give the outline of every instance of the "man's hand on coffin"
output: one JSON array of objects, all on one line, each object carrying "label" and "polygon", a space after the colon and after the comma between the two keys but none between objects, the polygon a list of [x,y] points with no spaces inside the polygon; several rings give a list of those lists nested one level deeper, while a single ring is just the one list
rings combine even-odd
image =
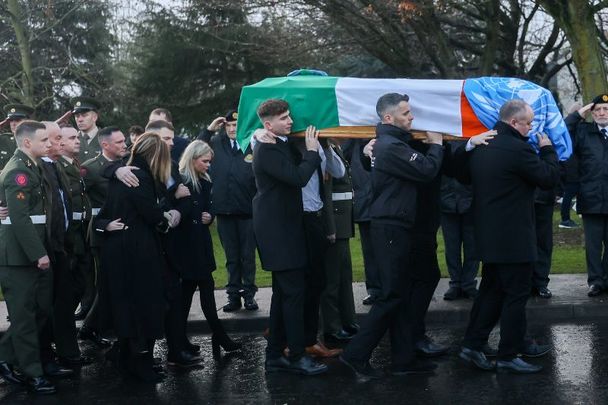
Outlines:
[{"label": "man's hand on coffin", "polygon": [[310,126],[306,128],[305,142],[307,151],[312,151],[317,152],[319,148],[319,143],[318,138],[319,132],[314,126]]},{"label": "man's hand on coffin", "polygon": [[364,146],[363,150],[363,154],[368,157],[371,158],[373,154],[373,150],[375,142],[376,142],[376,138],[375,138],[371,140]]},{"label": "man's hand on coffin", "polygon": [[426,143],[430,143],[440,145],[444,144],[443,143],[443,137],[441,133],[440,133],[428,131],[426,133]]},{"label": "man's hand on coffin", "polygon": [[470,138],[470,143],[475,146],[483,145],[487,145],[489,140],[493,139],[497,133],[497,131],[495,130],[490,130],[474,136]]}]

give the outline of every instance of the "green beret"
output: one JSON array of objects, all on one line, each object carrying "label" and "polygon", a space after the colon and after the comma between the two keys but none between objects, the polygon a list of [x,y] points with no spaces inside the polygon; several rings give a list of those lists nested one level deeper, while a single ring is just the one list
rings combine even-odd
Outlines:
[{"label": "green beret", "polygon": [[592,104],[593,104],[591,108],[592,110],[594,109],[596,104],[608,104],[608,94],[601,94],[597,96],[592,100]]},{"label": "green beret", "polygon": [[4,112],[7,114],[6,117],[8,120],[25,119],[30,118],[34,111],[34,108],[23,104],[8,104],[3,107]]},{"label": "green beret", "polygon": [[76,114],[89,111],[99,111],[100,107],[99,102],[92,98],[88,97],[75,97],[70,100],[70,102],[73,106],[72,113]]},{"label": "green beret", "polygon": [[226,114],[225,118],[227,122],[232,122],[237,121],[238,116],[238,112],[235,110],[231,110]]}]

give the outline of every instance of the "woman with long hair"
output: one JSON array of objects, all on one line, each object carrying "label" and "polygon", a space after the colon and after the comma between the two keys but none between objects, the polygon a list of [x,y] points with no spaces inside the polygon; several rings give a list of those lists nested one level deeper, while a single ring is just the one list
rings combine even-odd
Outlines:
[{"label": "woman with long hair", "polygon": [[134,144],[127,164],[139,168],[133,171],[139,181],[139,187],[129,187],[116,179],[110,180],[106,201],[94,223],[95,229],[104,235],[101,251],[101,269],[99,279],[99,292],[101,325],[104,330],[113,330],[119,340],[115,359],[121,369],[129,372],[144,381],[157,382],[163,378],[153,370],[153,351],[155,340],[163,337],[165,306],[162,281],[163,259],[159,232],[167,232],[169,215],[162,210],[158,204],[159,192],[166,182],[170,174],[171,161],[168,147],[157,134],[145,133]]},{"label": "woman with long hair", "polygon": [[179,163],[179,169],[184,183],[190,190],[192,201],[192,209],[190,213],[183,215],[179,225],[175,230],[176,234],[174,240],[178,254],[177,262],[182,279],[182,285],[184,301],[184,310],[186,317],[189,313],[194,293],[199,287],[201,307],[212,332],[212,345],[214,354],[218,354],[221,347],[228,351],[234,351],[239,349],[242,345],[233,341],[226,333],[218,317],[214,293],[214,282],[212,274],[216,267],[211,236],[209,226],[213,219],[210,210],[211,180],[208,171],[213,155],[213,151],[208,144],[200,140],[196,140],[189,144],[182,156]]}]

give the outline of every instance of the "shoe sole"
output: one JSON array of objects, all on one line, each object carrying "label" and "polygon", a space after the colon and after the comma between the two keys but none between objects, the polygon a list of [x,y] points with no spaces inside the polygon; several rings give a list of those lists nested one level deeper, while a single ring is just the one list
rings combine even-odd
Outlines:
[{"label": "shoe sole", "polygon": [[521,357],[530,358],[536,358],[544,356],[550,352],[552,350],[550,349],[540,353],[531,355],[530,354],[520,353]]},{"label": "shoe sole", "polygon": [[469,356],[461,352],[459,355],[460,358],[466,361],[470,364],[475,366],[477,368],[486,371],[491,371],[495,369],[495,367],[490,367],[490,368],[482,366],[479,364]]},{"label": "shoe sole", "polygon": [[498,367],[497,365],[496,369],[497,373],[512,374],[534,374],[539,372],[543,370],[541,368],[537,370],[528,370],[530,371],[517,370],[507,367]]}]

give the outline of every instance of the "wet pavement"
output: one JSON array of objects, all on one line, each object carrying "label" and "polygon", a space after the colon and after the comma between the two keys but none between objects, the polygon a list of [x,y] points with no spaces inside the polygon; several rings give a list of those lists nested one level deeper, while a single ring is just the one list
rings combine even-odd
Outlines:
[{"label": "wet pavement", "polygon": [[[97,363],[82,368],[77,377],[56,381],[59,394],[48,397],[36,397],[6,383],[0,383],[0,404],[139,404],[294,404],[389,404],[398,403],[421,404],[519,404],[527,402],[533,404],[608,404],[608,321],[594,323],[534,324],[528,328],[532,336],[554,346],[554,350],[543,358],[529,360],[546,368],[540,374],[523,376],[479,371],[460,361],[457,356],[457,347],[465,327],[432,327],[428,333],[439,342],[452,345],[452,353],[437,361],[438,367],[434,375],[423,377],[389,377],[375,381],[360,381],[336,359],[328,360],[329,372],[321,376],[305,377],[283,374],[265,375],[263,365],[265,341],[260,335],[238,335],[246,347],[241,352],[214,359],[211,355],[211,342],[208,335],[193,336],[192,340],[202,346],[205,367],[183,371],[167,370],[167,376],[163,382],[156,385],[140,383],[120,377],[109,364]],[[387,342],[383,341],[371,361],[377,367],[389,367]],[[84,344],[85,353],[102,359],[104,355],[95,348]],[[156,355],[163,355],[164,342],[160,343]],[[493,333],[490,343],[496,345],[497,334]]]}]

